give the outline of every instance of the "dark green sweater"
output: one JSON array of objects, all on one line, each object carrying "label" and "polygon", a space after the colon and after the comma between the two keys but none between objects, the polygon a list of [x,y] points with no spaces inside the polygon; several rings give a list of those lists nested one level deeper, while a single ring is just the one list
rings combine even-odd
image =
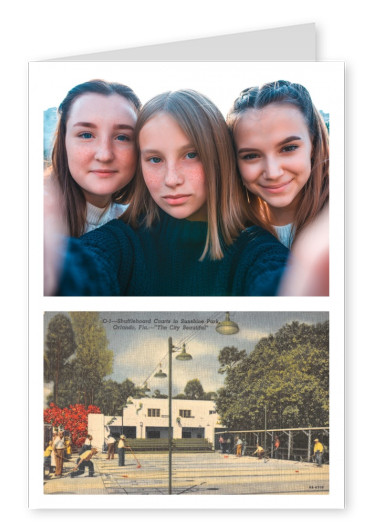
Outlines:
[{"label": "dark green sweater", "polygon": [[275,295],[288,257],[288,250],[270,234],[259,227],[251,227],[242,232],[235,243],[225,249],[225,257],[221,260],[212,260],[207,256],[201,263],[199,259],[204,249],[207,227],[206,223],[175,219],[162,212],[160,222],[151,228],[141,228],[134,230],[121,220],[114,220],[78,239],[70,238],[58,295],[145,296],[222,296],[235,295],[268,296]]}]

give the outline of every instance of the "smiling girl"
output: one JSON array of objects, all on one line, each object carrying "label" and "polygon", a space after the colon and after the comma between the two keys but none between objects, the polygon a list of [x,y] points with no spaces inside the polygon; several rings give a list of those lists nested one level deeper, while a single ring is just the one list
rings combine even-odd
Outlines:
[{"label": "smiling girl", "polygon": [[192,89],[161,94],[149,101],[141,110],[135,130],[135,139],[140,155],[135,181],[135,190],[130,205],[120,219],[111,222],[79,239],[70,238],[65,264],[58,291],[59,295],[196,295],[275,295],[286,263],[288,252],[270,233],[254,226],[244,229],[249,220],[248,210],[237,174],[231,138],[223,116],[210,100]]},{"label": "smiling girl", "polygon": [[111,83],[101,80],[92,80],[73,87],[58,108],[59,118],[52,155],[52,177],[56,180],[61,191],[65,216],[69,234],[77,237],[121,215],[126,207],[124,203],[130,199],[130,183],[136,170],[137,156],[134,141],[134,130],[140,105],[139,99],[129,87],[118,83]]},{"label": "smiling girl", "polygon": [[327,129],[321,116],[314,106],[307,90],[301,85],[285,81],[276,81],[262,86],[245,89],[235,101],[227,119],[234,141],[238,166],[243,182],[250,207],[257,218],[257,223],[276,235],[284,245],[290,247],[294,238],[301,232],[303,228],[312,222],[328,203],[329,195],[329,153]]}]

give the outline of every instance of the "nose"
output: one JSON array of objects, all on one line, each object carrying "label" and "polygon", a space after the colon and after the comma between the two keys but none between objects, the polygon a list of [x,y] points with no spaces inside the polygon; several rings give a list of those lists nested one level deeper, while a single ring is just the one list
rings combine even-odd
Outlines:
[{"label": "nose", "polygon": [[279,160],[278,157],[272,156],[266,158],[265,163],[264,169],[265,175],[267,179],[276,179],[282,176],[283,174],[283,169]]},{"label": "nose", "polygon": [[100,162],[107,162],[113,160],[114,156],[113,150],[112,143],[110,138],[105,137],[98,140],[98,142],[97,149],[95,155],[96,160]]},{"label": "nose", "polygon": [[173,188],[183,183],[183,176],[181,172],[177,166],[176,163],[172,162],[168,162],[166,166],[165,177],[165,185]]}]

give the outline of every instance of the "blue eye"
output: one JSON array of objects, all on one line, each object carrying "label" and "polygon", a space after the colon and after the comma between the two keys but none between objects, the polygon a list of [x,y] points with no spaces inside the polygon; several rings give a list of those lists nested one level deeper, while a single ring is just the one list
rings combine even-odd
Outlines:
[{"label": "blue eye", "polygon": [[78,136],[84,139],[89,139],[93,137],[92,133],[85,132],[78,135]]},{"label": "blue eye", "polygon": [[186,157],[190,159],[193,159],[197,157],[199,155],[195,152],[191,152],[187,153]]},{"label": "blue eye", "polygon": [[242,157],[242,160],[253,160],[260,157],[259,156],[257,153],[248,153],[250,154],[246,154]]},{"label": "blue eye", "polygon": [[296,150],[300,146],[294,145],[289,145],[284,147],[283,146],[282,151],[287,152],[291,152]]},{"label": "blue eye", "polygon": [[130,139],[130,137],[126,135],[125,135],[121,134],[123,135],[119,135],[115,138],[118,140],[123,142],[131,140]]},{"label": "blue eye", "polygon": [[161,158],[159,157],[152,157],[148,160],[154,164],[156,164],[160,162],[161,162]]}]

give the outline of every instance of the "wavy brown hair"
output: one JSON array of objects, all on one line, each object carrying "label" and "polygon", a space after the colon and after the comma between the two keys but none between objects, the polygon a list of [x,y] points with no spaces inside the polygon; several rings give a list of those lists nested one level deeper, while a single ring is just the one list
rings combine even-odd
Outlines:
[{"label": "wavy brown hair", "polygon": [[[247,207],[240,180],[237,174],[235,156],[230,135],[224,117],[216,106],[205,96],[193,90],[189,89],[163,93],[153,98],[144,105],[139,115],[135,130],[135,141],[139,152],[139,137],[141,129],[152,117],[159,113],[167,113],[174,119],[193,145],[198,154],[204,170],[207,195],[207,206],[208,224],[206,241],[201,260],[209,253],[210,259],[221,259],[223,255],[223,245],[230,245],[237,237],[244,227],[247,216]],[[135,180],[135,189],[131,203],[121,218],[135,227],[144,224],[149,227],[159,219],[159,208],[151,197],[143,178],[140,159],[139,157]]]},{"label": "wavy brown hair", "polygon": [[[67,220],[68,230],[70,236],[79,237],[84,233],[86,221],[86,202],[84,194],[81,188],[73,178],[69,170],[65,139],[66,135],[66,126],[72,104],[81,96],[88,93],[92,93],[110,96],[110,95],[115,94],[122,96],[132,104],[137,112],[140,108],[142,104],[132,89],[125,85],[118,83],[109,82],[99,79],[94,79],[75,86],[68,92],[58,109],[59,118],[52,153],[52,178],[56,179],[60,188],[63,198],[65,215]],[[112,201],[119,203],[124,203],[130,200],[132,188],[132,184],[130,183],[112,195]]]},{"label": "wavy brown hair", "polygon": [[[295,233],[294,237],[320,213],[329,200],[329,144],[328,131],[323,119],[313,104],[308,90],[300,84],[281,80],[265,84],[260,87],[253,87],[243,90],[235,101],[227,116],[227,122],[234,141],[234,132],[239,118],[249,109],[261,109],[270,104],[286,104],[293,105],[301,111],[308,128],[312,145],[311,166],[311,173],[309,179],[302,189],[301,194],[301,200],[295,214],[293,223]],[[243,190],[247,197],[253,213],[257,218],[257,224],[263,227],[276,235],[270,219],[270,213],[268,205],[264,200],[253,194],[244,187]]]}]

